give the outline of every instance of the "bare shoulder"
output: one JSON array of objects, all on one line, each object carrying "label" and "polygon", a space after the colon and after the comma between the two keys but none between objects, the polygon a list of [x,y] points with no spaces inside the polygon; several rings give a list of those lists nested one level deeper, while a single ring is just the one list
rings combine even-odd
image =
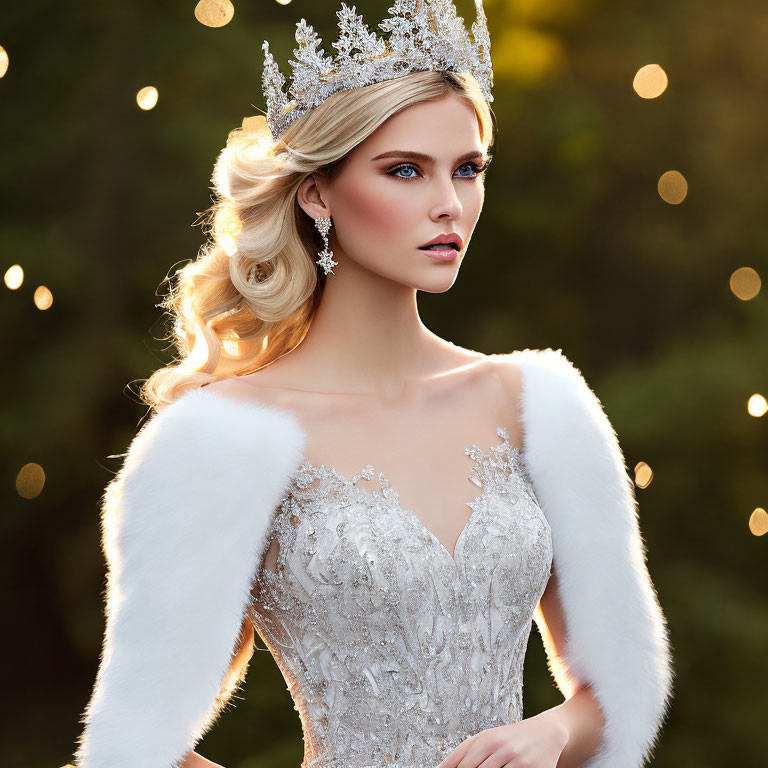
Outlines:
[{"label": "bare shoulder", "polygon": [[526,368],[542,372],[550,377],[571,380],[575,377],[583,378],[582,373],[564,353],[561,349],[548,348],[537,349],[528,348],[502,354],[489,355],[498,375],[512,393],[520,393],[522,389],[524,372]]},{"label": "bare shoulder", "polygon": [[523,369],[522,360],[531,350],[516,351],[505,353],[486,354],[459,346],[450,341],[442,340],[454,355],[454,367],[448,372],[459,374],[453,380],[460,380],[463,387],[470,387],[476,395],[485,398],[487,402],[499,403],[499,396],[503,401],[500,408],[508,414],[511,405],[513,413],[517,408],[521,397]]},{"label": "bare shoulder", "polygon": [[506,353],[488,355],[488,365],[503,391],[506,402],[513,412],[522,413],[524,388],[544,386],[548,388],[558,381],[572,382],[574,376],[582,376],[571,361],[563,354],[561,349],[546,348],[538,349],[525,348]]},{"label": "bare shoulder", "polygon": [[519,402],[522,390],[523,367],[518,353],[513,353],[488,355],[488,364],[489,368],[500,383],[511,404],[516,407]]}]

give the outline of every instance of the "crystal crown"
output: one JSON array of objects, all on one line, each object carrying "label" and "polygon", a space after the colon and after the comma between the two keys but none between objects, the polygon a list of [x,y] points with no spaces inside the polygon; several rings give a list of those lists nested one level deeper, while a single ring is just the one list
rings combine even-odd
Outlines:
[{"label": "crystal crown", "polygon": [[262,82],[267,111],[266,120],[273,138],[277,140],[294,120],[304,115],[336,91],[347,90],[399,77],[411,72],[428,70],[465,72],[475,76],[487,102],[493,101],[491,90],[493,79],[487,21],[481,0],[475,0],[476,19],[471,26],[472,40],[466,30],[463,18],[458,16],[453,2],[449,0],[396,0],[388,10],[389,16],[377,26],[390,35],[386,41],[370,30],[354,6],[348,7],[343,1],[337,14],[340,36],[333,46],[339,53],[335,56],[326,56],[317,33],[303,18],[297,23],[295,37],[299,47],[294,49],[295,60],[289,60],[293,72],[288,94],[283,91],[285,80],[270,51],[268,41],[263,41],[264,61]]}]

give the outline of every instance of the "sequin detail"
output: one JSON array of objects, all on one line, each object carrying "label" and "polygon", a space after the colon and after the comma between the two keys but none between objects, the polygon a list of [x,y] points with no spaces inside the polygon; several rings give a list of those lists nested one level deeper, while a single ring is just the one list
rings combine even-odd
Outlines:
[{"label": "sequin detail", "polygon": [[480,730],[521,720],[523,662],[535,610],[552,572],[552,532],[536,499],[524,460],[502,426],[497,429],[501,443],[485,451],[473,444],[464,449],[474,463],[469,477],[481,490],[468,505],[473,510],[455,545],[454,557],[413,512],[402,507],[398,495],[382,471],[378,476],[381,492],[360,487],[359,480],[373,478],[374,467],[369,464],[349,479],[333,468],[303,460],[271,522],[265,547],[276,537],[280,544],[275,572],[259,567],[253,583],[250,619],[281,670],[303,725],[305,752],[302,768],[417,768],[435,766],[464,739]]},{"label": "sequin detail", "polygon": [[334,93],[400,77],[414,71],[427,70],[468,72],[474,75],[486,100],[492,102],[492,69],[488,23],[481,0],[475,2],[476,19],[471,26],[471,39],[451,0],[431,0],[425,3],[414,0],[394,0],[388,16],[377,25],[381,30],[389,33],[388,40],[371,31],[361,15],[343,3],[338,14],[339,39],[331,44],[339,53],[330,57],[314,28],[303,19],[296,25],[295,38],[298,45],[294,50],[295,60],[290,61],[292,81],[287,94],[283,91],[286,80],[270,51],[268,40],[263,42],[264,61],[262,83],[267,109],[266,120],[273,138],[277,140],[294,120],[306,114]]}]

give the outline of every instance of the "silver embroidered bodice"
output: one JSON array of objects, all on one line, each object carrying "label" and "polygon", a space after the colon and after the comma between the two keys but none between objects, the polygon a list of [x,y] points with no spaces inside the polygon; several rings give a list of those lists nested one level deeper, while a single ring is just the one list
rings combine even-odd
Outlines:
[{"label": "silver embroidered bodice", "polygon": [[359,480],[373,478],[372,464],[349,479],[333,468],[302,461],[268,529],[266,547],[276,537],[280,543],[276,571],[259,567],[253,582],[250,620],[279,665],[302,722],[305,748],[303,768],[433,768],[464,739],[480,730],[521,720],[523,662],[535,610],[552,572],[552,531],[536,499],[522,453],[510,443],[506,429],[497,428],[501,442],[485,451],[471,444],[464,451],[475,462],[469,478],[482,490],[468,505],[473,512],[456,543],[454,557],[413,512],[402,507],[397,493],[382,472],[378,476],[381,491],[360,487]]}]

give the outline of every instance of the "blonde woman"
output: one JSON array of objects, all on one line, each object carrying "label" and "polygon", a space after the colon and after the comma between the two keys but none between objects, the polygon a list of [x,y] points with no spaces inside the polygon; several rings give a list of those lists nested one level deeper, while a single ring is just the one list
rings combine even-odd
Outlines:
[{"label": "blonde woman", "polygon": [[[386,45],[343,3],[337,60],[322,57],[312,27],[299,22],[291,103],[267,46],[263,81],[268,110],[262,129],[234,132],[215,165],[216,200],[210,246],[179,272],[166,308],[173,314],[179,360],[151,375],[142,392],[154,413],[132,442],[121,471],[105,491],[102,522],[109,577],[104,651],[76,757],[79,768],[162,768],[216,765],[192,751],[244,678],[257,631],[278,662],[301,716],[305,748],[304,768],[576,768],[640,768],[657,742],[671,696],[672,668],[666,624],[646,565],[634,494],[617,437],[593,391],[559,349],[525,350],[488,355],[459,347],[431,332],[418,317],[417,292],[446,293],[457,279],[484,203],[484,179],[494,139],[489,48],[481,3],[471,41],[450,2],[414,2],[391,7]],[[564,702],[532,717],[522,718],[522,676],[526,645],[535,621]]]}]

